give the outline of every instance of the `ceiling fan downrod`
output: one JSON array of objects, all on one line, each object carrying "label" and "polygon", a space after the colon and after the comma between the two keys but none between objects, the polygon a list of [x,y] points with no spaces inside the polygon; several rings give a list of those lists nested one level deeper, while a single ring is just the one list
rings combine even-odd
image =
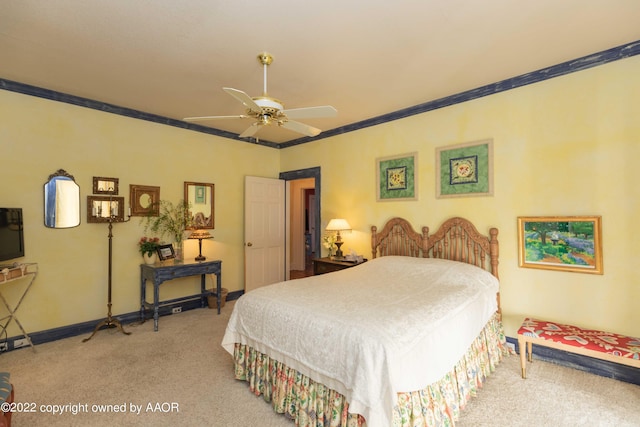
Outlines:
[{"label": "ceiling fan downrod", "polygon": [[264,84],[263,89],[263,96],[266,97],[268,96],[267,91],[267,68],[273,61],[273,56],[267,52],[260,53],[257,57],[259,61],[263,66],[263,80]]}]

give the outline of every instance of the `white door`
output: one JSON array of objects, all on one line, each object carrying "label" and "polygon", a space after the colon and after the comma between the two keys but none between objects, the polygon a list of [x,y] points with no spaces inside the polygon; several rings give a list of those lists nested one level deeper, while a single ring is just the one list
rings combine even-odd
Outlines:
[{"label": "white door", "polygon": [[267,285],[285,280],[285,180],[247,176],[245,182],[245,292]]}]

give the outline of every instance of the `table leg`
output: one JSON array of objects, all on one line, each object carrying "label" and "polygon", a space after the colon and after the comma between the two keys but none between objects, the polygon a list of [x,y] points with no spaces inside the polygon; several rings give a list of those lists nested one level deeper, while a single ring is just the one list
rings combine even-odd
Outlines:
[{"label": "table leg", "polygon": [[220,271],[216,274],[217,284],[217,313],[220,314],[221,312],[221,291],[222,287],[221,282],[221,271]]},{"label": "table leg", "polygon": [[158,330],[159,308],[159,284],[155,283],[154,284],[154,299],[153,303],[154,309],[154,331]]},{"label": "table leg", "polygon": [[145,323],[145,313],[146,291],[146,278],[142,277],[141,280],[141,290],[140,288],[141,293],[140,314],[140,319],[141,323]]},{"label": "table leg", "polygon": [[205,295],[206,289],[206,274],[202,274],[201,277],[201,308],[203,308],[206,306],[207,298]]}]

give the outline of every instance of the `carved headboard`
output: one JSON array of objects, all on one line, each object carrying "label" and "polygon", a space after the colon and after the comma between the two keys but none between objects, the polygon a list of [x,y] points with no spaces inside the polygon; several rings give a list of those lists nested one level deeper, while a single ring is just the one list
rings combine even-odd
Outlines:
[{"label": "carved headboard", "polygon": [[427,257],[428,227],[422,227],[422,234],[416,232],[407,220],[397,217],[388,221],[379,233],[376,226],[371,226],[372,236],[372,257],[396,255],[416,257]]}]

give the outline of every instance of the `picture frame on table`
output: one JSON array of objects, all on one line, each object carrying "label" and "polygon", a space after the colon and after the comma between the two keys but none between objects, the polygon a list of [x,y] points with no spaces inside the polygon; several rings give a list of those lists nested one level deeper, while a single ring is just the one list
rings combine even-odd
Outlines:
[{"label": "picture frame on table", "polygon": [[602,235],[602,222],[600,216],[523,216],[518,218],[518,253],[519,267],[596,274],[603,274]]},{"label": "picture frame on table", "polygon": [[177,256],[176,255],[172,244],[162,244],[164,245],[159,245],[157,248],[157,252],[159,260],[162,261],[173,259]]}]

